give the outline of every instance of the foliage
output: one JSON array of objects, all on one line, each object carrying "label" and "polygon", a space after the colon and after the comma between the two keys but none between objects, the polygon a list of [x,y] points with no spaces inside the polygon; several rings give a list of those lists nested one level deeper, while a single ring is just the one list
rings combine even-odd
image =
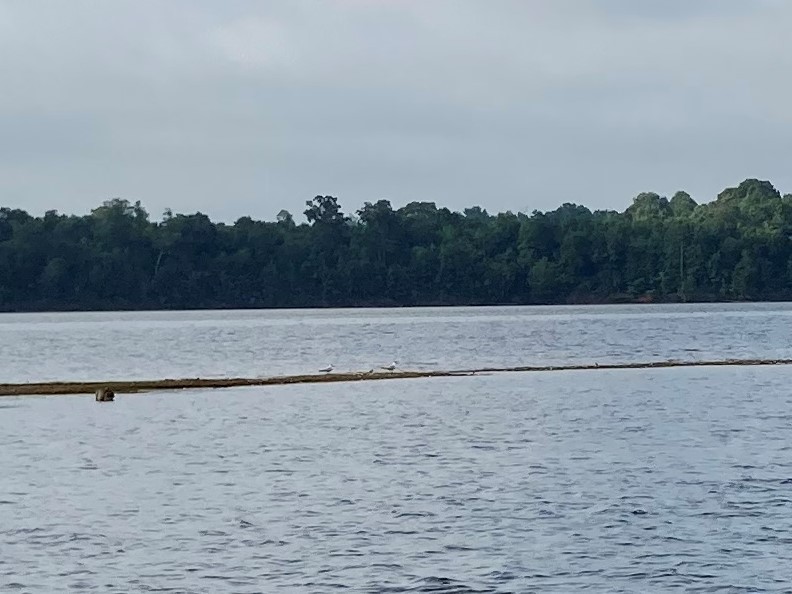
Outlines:
[{"label": "foliage", "polygon": [[283,209],[273,223],[241,218],[233,224],[213,223],[205,214],[174,214],[168,209],[160,222],[152,222],[141,204],[114,198],[84,216],[65,216],[51,210],[39,218],[17,209],[0,208],[0,309],[8,311],[90,309],[209,308],[464,304],[513,304],[639,301],[792,299],[792,195],[783,196],[768,182],[748,180],[724,191],[711,203],[699,205],[685,192],[677,192],[670,200],[655,193],[640,193],[624,212],[595,211],[570,203],[546,213],[491,215],[477,206],[457,213],[428,202],[413,202],[395,211],[387,200],[365,203],[355,214],[345,215],[335,196],[318,196],[307,203],[302,224]]}]

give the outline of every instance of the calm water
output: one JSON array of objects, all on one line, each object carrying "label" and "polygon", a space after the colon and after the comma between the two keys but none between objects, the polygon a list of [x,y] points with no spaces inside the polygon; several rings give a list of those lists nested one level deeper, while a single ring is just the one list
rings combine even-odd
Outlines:
[{"label": "calm water", "polygon": [[[122,396],[115,403],[98,405],[87,397],[0,398],[0,592],[326,592],[344,589],[363,592],[791,592],[792,576],[792,367],[736,367],[542,373]],[[0,321],[4,380],[109,374],[152,377],[200,374],[203,362],[236,375],[231,339],[198,343],[201,333],[238,335],[257,349],[247,354],[248,363],[273,353],[279,371],[303,370],[302,364],[350,352],[350,368],[393,358],[444,368],[471,361],[486,363],[734,356],[790,356],[785,330],[792,315],[788,306],[701,308],[506,309],[366,312],[359,320],[350,312],[153,314],[137,315],[9,316]],[[284,353],[304,340],[311,343],[303,357]],[[102,338],[113,343],[102,360]]]},{"label": "calm water", "polygon": [[258,376],[311,373],[330,363],[342,370],[366,370],[398,360],[404,369],[441,369],[605,361],[613,362],[732,357],[792,357],[792,304],[766,305],[732,305],[382,309],[372,310],[321,310],[55,314],[0,314],[0,382],[123,379],[157,379],[169,377]]}]

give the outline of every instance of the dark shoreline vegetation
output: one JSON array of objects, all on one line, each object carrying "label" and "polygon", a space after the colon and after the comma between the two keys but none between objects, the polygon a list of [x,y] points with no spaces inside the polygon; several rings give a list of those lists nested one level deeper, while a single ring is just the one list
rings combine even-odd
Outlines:
[{"label": "dark shoreline vegetation", "polygon": [[0,311],[38,311],[454,305],[561,304],[700,301],[792,300],[792,194],[782,196],[769,182],[750,179],[724,191],[712,202],[698,205],[686,192],[677,192],[670,200],[653,193],[640,193],[625,211],[593,211],[569,202],[550,212],[489,214],[478,206],[457,213],[428,202],[414,202],[394,211],[387,200],[366,204],[352,216],[344,214],[335,196],[318,196],[307,203],[305,223],[297,223],[291,214],[283,210],[272,223],[242,217],[233,224],[213,223],[205,214],[165,214],[160,222],[152,222],[142,205],[117,198],[106,202],[85,216],[66,216],[51,210],[39,218],[17,209],[0,208]]}]

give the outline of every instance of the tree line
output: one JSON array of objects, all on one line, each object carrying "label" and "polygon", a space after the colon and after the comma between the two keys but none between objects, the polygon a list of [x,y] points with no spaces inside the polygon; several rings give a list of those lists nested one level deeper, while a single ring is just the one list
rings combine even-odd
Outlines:
[{"label": "tree line", "polygon": [[281,211],[274,222],[243,217],[232,224],[214,223],[205,214],[164,214],[161,221],[151,221],[143,206],[120,199],[108,200],[85,216],[67,216],[51,210],[39,218],[19,209],[0,208],[0,311],[231,308],[496,304],[539,304],[671,301],[792,300],[792,194],[782,195],[768,182],[751,179],[724,191],[709,203],[697,204],[686,192],[678,192],[669,199],[654,193],[640,193],[625,211],[595,210],[569,202],[550,212],[490,214],[478,206],[457,213],[430,202],[413,202],[395,210],[387,200],[366,203],[353,214],[345,214],[335,196],[317,196],[306,203],[305,221],[298,223],[288,211]]}]

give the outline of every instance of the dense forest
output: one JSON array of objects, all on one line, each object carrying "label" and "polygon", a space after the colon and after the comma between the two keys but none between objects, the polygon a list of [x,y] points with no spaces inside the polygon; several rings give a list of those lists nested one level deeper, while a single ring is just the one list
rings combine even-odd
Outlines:
[{"label": "dense forest", "polygon": [[569,202],[550,212],[489,214],[478,206],[457,213],[428,202],[414,202],[396,210],[385,200],[365,204],[355,214],[345,214],[334,196],[318,196],[307,202],[303,223],[284,210],[270,223],[242,217],[233,224],[213,223],[205,214],[174,214],[168,210],[160,221],[152,222],[141,204],[119,199],[109,200],[85,216],[69,216],[50,211],[38,218],[18,209],[0,208],[0,311],[110,309],[237,308],[460,304],[521,304],[792,299],[792,195],[782,196],[768,181],[748,180],[724,191],[714,201],[698,205],[685,191],[668,199],[651,192],[638,195],[624,212],[596,211]]}]

